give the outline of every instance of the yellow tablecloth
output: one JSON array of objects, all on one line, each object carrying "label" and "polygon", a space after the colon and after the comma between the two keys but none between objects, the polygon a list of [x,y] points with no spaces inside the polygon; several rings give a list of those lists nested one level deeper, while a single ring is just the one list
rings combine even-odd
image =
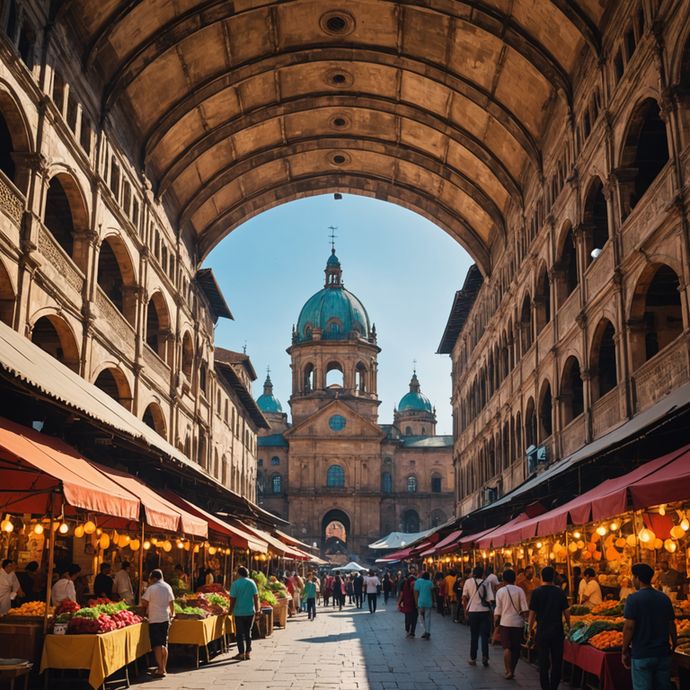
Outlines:
[{"label": "yellow tablecloth", "polygon": [[151,650],[148,628],[148,624],[143,623],[107,633],[88,635],[46,635],[44,643],[40,673],[48,668],[63,669],[90,669],[89,682],[93,688],[99,688],[107,677]]},{"label": "yellow tablecloth", "polygon": [[203,620],[182,620],[175,618],[171,624],[168,640],[170,644],[181,644],[203,646],[214,640],[221,638],[225,632],[227,615],[208,617]]},{"label": "yellow tablecloth", "polygon": [[236,631],[234,617],[235,616],[226,615],[222,617],[225,619],[224,630],[225,634],[230,634],[234,635]]}]

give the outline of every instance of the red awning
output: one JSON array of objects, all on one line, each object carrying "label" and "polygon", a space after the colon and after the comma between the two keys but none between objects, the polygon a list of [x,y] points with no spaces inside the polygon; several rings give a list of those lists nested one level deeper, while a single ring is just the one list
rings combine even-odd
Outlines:
[{"label": "red awning", "polygon": [[436,554],[442,554],[449,553],[459,548],[459,539],[462,534],[462,530],[458,530],[453,532],[452,532],[437,544],[434,550]]},{"label": "red awning", "polygon": [[145,521],[148,526],[166,531],[181,532],[190,535],[206,538],[208,531],[208,527],[205,521],[172,504],[138,478],[132,475],[94,463],[90,463],[97,469],[111,480],[139,498],[145,510]]},{"label": "red awning", "polygon": [[507,544],[506,537],[507,534],[512,534],[515,529],[522,523],[533,522],[527,512],[523,512],[512,520],[497,528],[479,540],[478,547],[484,549],[492,547],[497,548],[501,548]]},{"label": "red awning", "polygon": [[59,439],[45,435],[33,429],[0,418],[0,466],[2,470],[2,507],[17,512],[45,513],[49,511],[49,494],[51,489],[61,488],[66,503],[79,509],[134,521],[139,519],[140,503],[137,497],[103,475],[74,449]]},{"label": "red awning", "polygon": [[244,531],[211,514],[194,504],[179,496],[170,490],[166,489],[160,493],[173,504],[203,519],[213,531],[230,538],[230,544],[238,548],[249,548],[254,551],[265,553],[267,549],[265,543],[259,542],[253,539],[251,535]]},{"label": "red awning", "polygon": [[410,557],[411,548],[408,548],[385,556],[385,557],[376,560],[377,563],[381,562],[383,563],[397,561]]},{"label": "red awning", "polygon": [[497,529],[497,527],[493,527],[482,531],[478,533],[468,535],[461,537],[458,541],[459,546],[463,548],[470,549],[475,546],[477,546],[477,542],[481,539],[488,535],[492,532]]},{"label": "red awning", "polygon": [[683,453],[667,464],[643,479],[639,479],[629,487],[633,503],[633,508],[637,510],[664,503],[690,499],[690,447],[686,447]]}]

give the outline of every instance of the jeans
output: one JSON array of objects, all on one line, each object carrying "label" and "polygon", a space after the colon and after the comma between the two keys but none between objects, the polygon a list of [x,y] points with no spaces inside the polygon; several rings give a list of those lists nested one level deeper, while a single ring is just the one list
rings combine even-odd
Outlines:
[{"label": "jeans", "polygon": [[370,614],[376,612],[377,604],[377,598],[378,594],[375,592],[373,593],[367,593],[367,596],[369,607]]},{"label": "jeans", "polygon": [[482,637],[482,658],[489,658],[490,618],[490,612],[470,612],[468,614],[471,635],[470,650],[470,658],[476,661],[478,650],[479,638]]},{"label": "jeans", "polygon": [[444,610],[445,602],[445,597],[442,595],[437,595],[437,611],[442,615],[444,615],[445,609]]},{"label": "jeans", "polygon": [[631,663],[632,681],[634,690],[665,690],[671,687],[671,658],[668,656],[664,657],[658,657],[637,659],[633,658]]},{"label": "jeans", "polygon": [[307,611],[309,620],[316,617],[316,602],[315,598],[307,598],[306,603]]},{"label": "jeans", "polygon": [[422,619],[423,617],[425,632],[430,635],[431,619],[431,613],[434,607],[419,607],[419,614]]},{"label": "jeans", "polygon": [[418,616],[417,608],[414,608],[410,611],[405,613],[405,629],[407,633],[414,635],[416,628]]},{"label": "jeans", "polygon": [[355,606],[358,608],[362,608],[363,604],[363,595],[362,591],[355,591],[354,595],[355,601]]},{"label": "jeans", "polygon": [[[564,642],[564,637],[557,637],[541,638],[537,637],[536,642],[538,653],[538,657],[540,676],[540,682],[542,690],[558,690],[562,675]],[[549,671],[551,667],[551,676],[549,681]]]},{"label": "jeans", "polygon": [[388,599],[390,595],[390,591],[384,589],[384,604],[386,604],[388,603]]},{"label": "jeans", "polygon": [[236,639],[237,641],[238,652],[242,654],[251,652],[252,642],[251,633],[254,621],[254,616],[235,616]]}]

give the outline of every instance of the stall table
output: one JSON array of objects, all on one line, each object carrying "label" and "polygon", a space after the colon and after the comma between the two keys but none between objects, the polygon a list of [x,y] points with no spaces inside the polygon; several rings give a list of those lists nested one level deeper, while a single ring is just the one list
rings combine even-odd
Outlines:
[{"label": "stall table", "polygon": [[584,672],[597,676],[599,680],[599,690],[632,690],[631,672],[623,666],[620,651],[612,652],[601,651],[589,645],[583,645],[573,644],[565,639],[564,648],[564,661],[568,662],[579,668]]},{"label": "stall table", "polygon": [[172,644],[191,646],[195,647],[196,668],[199,668],[200,659],[199,654],[200,647],[204,647],[206,655],[206,662],[210,661],[208,646],[210,642],[220,639],[224,648],[225,644],[225,636],[228,628],[227,615],[211,616],[203,620],[187,620],[176,618],[171,623],[168,642]]},{"label": "stall table", "polygon": [[680,689],[690,687],[690,655],[685,653],[676,651],[673,656],[673,659],[677,668],[680,685]]},{"label": "stall table", "polygon": [[9,680],[10,684],[10,690],[15,690],[15,679],[23,677],[24,679],[23,685],[24,690],[28,690],[29,684],[29,675],[34,664],[27,662],[23,663],[11,664],[0,664],[0,681],[4,681]]},{"label": "stall table", "polygon": [[49,688],[49,669],[90,670],[89,683],[95,689],[101,687],[107,677],[124,667],[127,686],[129,686],[129,675],[126,666],[151,651],[148,626],[146,622],[102,634],[56,635],[46,635],[41,662],[41,672],[45,672],[45,689]]}]

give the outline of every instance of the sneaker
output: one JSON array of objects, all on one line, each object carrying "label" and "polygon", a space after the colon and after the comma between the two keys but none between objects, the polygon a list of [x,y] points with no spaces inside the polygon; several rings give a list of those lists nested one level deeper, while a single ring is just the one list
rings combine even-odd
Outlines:
[{"label": "sneaker", "polygon": [[474,666],[476,666],[477,662],[476,659],[470,659],[469,661],[468,659],[468,664]]},{"label": "sneaker", "polygon": [[484,657],[482,660],[482,662],[483,666],[488,667],[489,663],[489,661],[488,657]]}]

